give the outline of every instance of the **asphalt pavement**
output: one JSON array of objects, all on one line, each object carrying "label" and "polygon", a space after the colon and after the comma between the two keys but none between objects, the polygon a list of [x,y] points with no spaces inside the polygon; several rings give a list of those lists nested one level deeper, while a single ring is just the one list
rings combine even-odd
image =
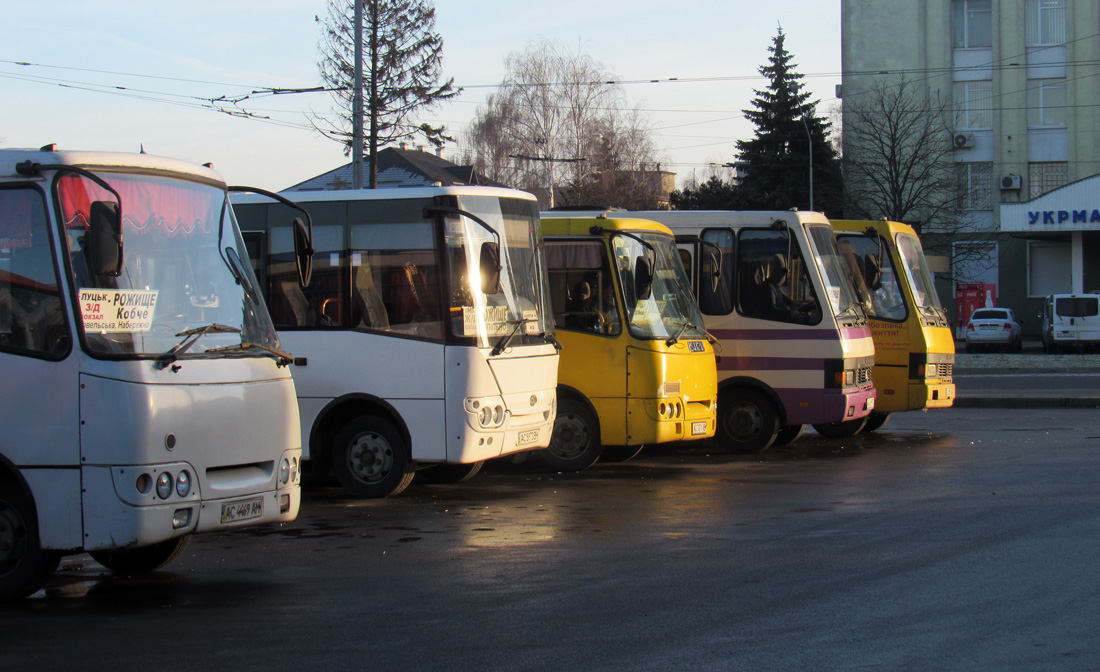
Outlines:
[{"label": "asphalt pavement", "polygon": [[964,342],[956,342],[956,358],[954,372],[956,387],[955,407],[980,408],[1100,408],[1100,353],[1045,353],[1040,341],[1025,341],[1022,353],[985,352],[981,353],[966,353]]}]

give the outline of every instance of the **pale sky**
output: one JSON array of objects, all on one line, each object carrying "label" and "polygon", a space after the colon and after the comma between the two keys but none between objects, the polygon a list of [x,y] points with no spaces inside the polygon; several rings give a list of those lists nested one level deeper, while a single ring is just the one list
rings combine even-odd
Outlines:
[{"label": "pale sky", "polygon": [[[346,163],[341,146],[314,133],[306,114],[332,112],[332,101],[325,93],[261,97],[223,108],[269,118],[248,118],[215,111],[210,99],[232,99],[259,89],[319,86],[317,65],[320,28],[313,16],[326,14],[327,0],[186,0],[55,0],[51,2],[8,2],[4,10],[4,38],[0,43],[0,147],[37,147],[54,141],[66,149],[139,151],[213,164],[229,182],[279,190]],[[443,38],[443,72],[465,90],[460,97],[423,116],[423,121],[446,124],[449,135],[459,136],[485,97],[505,77],[504,57],[544,37],[584,51],[625,82],[628,101],[647,110],[666,164],[680,178],[705,172],[707,164],[732,161],[734,140],[751,137],[753,128],[742,116],[756,90],[766,86],[758,71],[780,24],[787,36],[785,45],[824,117],[836,105],[835,86],[840,83],[840,0],[699,0],[682,4],[651,0],[556,0],[552,3],[518,3],[513,0],[436,0],[437,30]],[[443,156],[454,159],[455,145],[448,145]]]}]

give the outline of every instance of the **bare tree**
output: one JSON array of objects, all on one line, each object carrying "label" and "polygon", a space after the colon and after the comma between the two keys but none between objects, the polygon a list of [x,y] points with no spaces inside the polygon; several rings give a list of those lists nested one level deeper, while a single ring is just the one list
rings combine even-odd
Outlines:
[{"label": "bare tree", "polygon": [[[419,136],[438,147],[453,138],[446,136],[444,127],[415,122],[415,112],[432,107],[459,94],[461,89],[454,89],[453,78],[441,83],[442,38],[434,32],[435,10],[428,0],[329,0],[327,18],[315,18],[323,27],[320,68],[322,79],[333,93],[339,113],[335,122],[317,116],[313,121],[314,128],[325,136],[343,143],[347,154],[351,153],[354,132],[353,119],[356,39],[354,25],[355,1],[361,2],[363,10],[363,64],[364,108],[370,124],[364,149],[370,160],[370,188],[377,188],[377,150],[391,143]],[[352,157],[352,161],[360,161],[364,157]]]},{"label": "bare tree", "polygon": [[505,58],[508,73],[500,88],[478,111],[465,136],[464,157],[483,174],[502,183],[525,189],[560,193],[569,201],[582,197],[583,189],[602,181],[607,170],[639,170],[642,165],[654,167],[657,162],[651,135],[638,110],[623,111],[625,104],[621,88],[609,82],[615,77],[587,54],[569,50],[557,42],[543,40]]},{"label": "bare tree", "polygon": [[986,232],[978,232],[960,190],[952,142],[954,122],[950,103],[937,91],[931,91],[921,84],[901,77],[894,79],[877,79],[868,89],[852,96],[846,95],[844,104],[843,163],[845,172],[846,216],[855,219],[886,219],[910,224],[924,239],[927,252],[951,258],[952,272],[987,264],[987,245],[973,242],[983,240]]}]

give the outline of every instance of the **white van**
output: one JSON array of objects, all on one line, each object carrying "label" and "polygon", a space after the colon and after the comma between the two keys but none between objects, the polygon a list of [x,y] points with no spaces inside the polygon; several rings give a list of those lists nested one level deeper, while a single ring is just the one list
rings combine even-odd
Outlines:
[{"label": "white van", "polygon": [[1089,294],[1055,294],[1046,296],[1043,314],[1042,338],[1045,351],[1049,353],[1068,348],[1087,348],[1094,349],[1100,346],[1100,293]]}]

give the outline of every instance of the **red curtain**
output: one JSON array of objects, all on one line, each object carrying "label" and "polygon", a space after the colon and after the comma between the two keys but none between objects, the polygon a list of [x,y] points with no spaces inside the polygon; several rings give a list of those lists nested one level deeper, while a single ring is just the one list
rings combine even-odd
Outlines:
[{"label": "red curtain", "polygon": [[[109,179],[102,175],[121,196],[124,231],[140,234],[149,231],[158,231],[163,235],[189,237],[198,233],[202,235],[216,230],[223,197],[221,192],[210,187],[179,181],[168,182],[160,179],[141,176],[111,175]],[[65,175],[60,179],[59,194],[62,215],[66,228],[87,228],[88,214],[92,202],[97,200],[114,201],[114,196],[91,180],[75,175]]]}]

